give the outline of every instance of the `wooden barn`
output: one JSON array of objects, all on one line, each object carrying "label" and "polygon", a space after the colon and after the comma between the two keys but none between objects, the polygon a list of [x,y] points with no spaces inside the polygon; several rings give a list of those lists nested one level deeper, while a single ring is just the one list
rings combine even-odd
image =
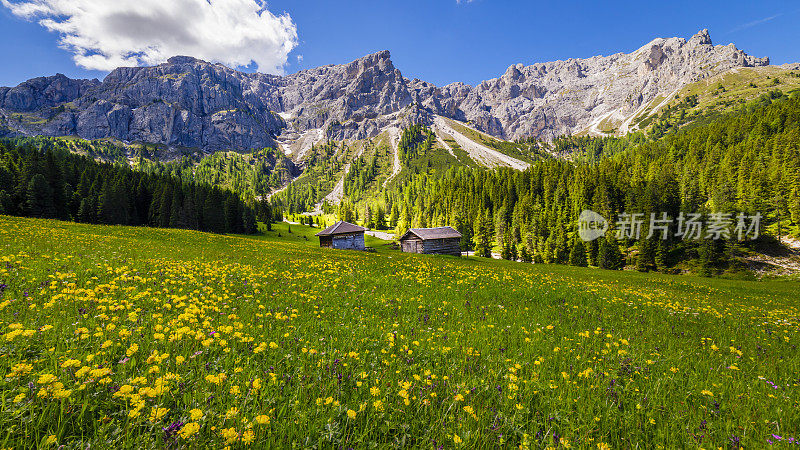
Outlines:
[{"label": "wooden barn", "polygon": [[403,252],[429,254],[444,254],[457,256],[461,256],[460,243],[462,236],[458,231],[448,226],[449,227],[425,228],[412,228],[399,239],[400,245]]},{"label": "wooden barn", "polygon": [[340,221],[316,234],[319,238],[321,247],[338,249],[361,250],[365,250],[364,233],[367,229],[344,221]]}]

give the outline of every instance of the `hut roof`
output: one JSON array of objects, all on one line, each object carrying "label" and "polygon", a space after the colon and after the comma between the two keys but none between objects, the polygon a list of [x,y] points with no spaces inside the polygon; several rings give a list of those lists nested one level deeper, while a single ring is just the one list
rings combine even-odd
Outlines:
[{"label": "hut roof", "polygon": [[423,240],[454,238],[460,238],[463,236],[459,232],[451,227],[447,226],[446,227],[428,228],[412,228],[399,239],[402,240],[406,238],[411,234],[415,235]]},{"label": "hut roof", "polygon": [[331,226],[316,234],[316,236],[324,236],[346,234],[362,232],[366,231],[368,229],[343,221],[339,221]]}]

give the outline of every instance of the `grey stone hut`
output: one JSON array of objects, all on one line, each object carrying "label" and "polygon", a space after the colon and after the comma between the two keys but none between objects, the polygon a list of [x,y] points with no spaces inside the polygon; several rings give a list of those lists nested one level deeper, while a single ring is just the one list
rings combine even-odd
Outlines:
[{"label": "grey stone hut", "polygon": [[403,252],[429,254],[444,254],[448,255],[461,256],[460,242],[462,237],[461,233],[451,227],[426,228],[412,228],[399,239],[400,246]]},{"label": "grey stone hut", "polygon": [[319,238],[321,247],[338,249],[361,250],[365,250],[364,233],[367,229],[344,221],[340,221],[322,231],[316,234]]}]

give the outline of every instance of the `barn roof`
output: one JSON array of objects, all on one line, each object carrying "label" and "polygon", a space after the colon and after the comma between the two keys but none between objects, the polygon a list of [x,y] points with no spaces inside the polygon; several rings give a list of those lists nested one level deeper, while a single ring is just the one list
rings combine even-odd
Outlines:
[{"label": "barn roof", "polygon": [[459,232],[451,227],[447,226],[446,227],[426,228],[413,228],[400,238],[400,240],[407,238],[411,234],[415,235],[423,240],[454,238],[460,238],[463,236]]},{"label": "barn roof", "polygon": [[322,231],[316,234],[316,236],[324,236],[346,234],[362,232],[366,231],[368,229],[343,221],[339,221]]}]

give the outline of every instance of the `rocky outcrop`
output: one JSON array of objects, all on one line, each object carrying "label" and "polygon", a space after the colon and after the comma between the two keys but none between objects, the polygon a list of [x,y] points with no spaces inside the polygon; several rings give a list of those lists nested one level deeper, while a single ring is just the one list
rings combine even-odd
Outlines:
[{"label": "rocky outcrop", "polygon": [[359,139],[374,136],[386,128],[421,121],[432,123],[436,115],[469,122],[474,128],[505,139],[533,136],[546,140],[562,134],[613,128],[623,133],[631,129],[631,119],[686,84],[735,68],[769,65],[768,59],[749,56],[732,45],[714,47],[706,29],[687,40],[680,38],[656,39],[632,53],[509,67],[503,76],[471,86],[459,82],[441,87],[416,79],[408,80],[393,66],[388,50],[373,54],[344,65],[324,66],[283,77],[242,72],[182,55],[171,58],[167,63],[153,67],[116,68],[101,82],[94,80],[72,80],[62,75],[31,80],[12,88],[0,88],[0,126],[8,134],[76,135],[87,139],[106,138],[201,149],[207,152],[275,146],[278,135],[283,142],[319,129],[330,139]]},{"label": "rocky outcrop", "polygon": [[630,54],[620,53],[605,57],[598,56],[586,59],[573,59],[524,66],[520,64],[510,66],[502,76],[471,87],[459,83],[446,86],[435,92],[426,104],[435,107],[440,104],[439,113],[471,122],[476,128],[499,137],[510,139],[531,136],[547,139],[566,133],[594,131],[601,120],[606,120],[606,127],[623,128],[638,113],[659,96],[666,97],[684,85],[738,67],[764,66],[769,64],[768,58],[753,58],[731,44],[724,46],[713,46],[707,30],[703,30],[687,41],[681,38],[656,39]]},{"label": "rocky outcrop", "polygon": [[8,109],[20,112],[30,112],[59,106],[73,101],[79,98],[92,88],[100,84],[99,80],[73,80],[61,74],[52,76],[35,78],[27,81],[13,88],[0,88],[0,108]]}]

